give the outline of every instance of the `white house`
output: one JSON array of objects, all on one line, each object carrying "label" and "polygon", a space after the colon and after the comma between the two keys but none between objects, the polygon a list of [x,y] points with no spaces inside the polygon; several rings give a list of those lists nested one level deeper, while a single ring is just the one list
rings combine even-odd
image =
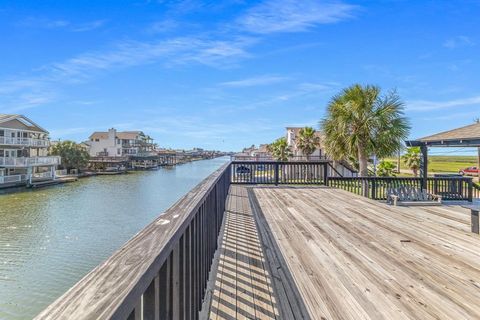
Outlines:
[{"label": "white house", "polygon": [[30,183],[34,180],[42,180],[55,179],[55,167],[61,163],[60,157],[56,156],[47,156],[48,148],[50,146],[49,133],[44,129],[26,117],[22,115],[0,114],[0,187],[3,186]]},{"label": "white house", "polygon": [[105,132],[95,132],[89,137],[89,141],[85,142],[88,147],[88,151],[91,157],[124,157],[150,155],[154,150],[153,139],[146,135],[141,131],[132,131],[118,132],[116,129],[112,128]]},{"label": "white house", "polygon": [[[297,146],[297,142],[300,130],[303,129],[300,127],[286,127],[286,136],[287,142],[291,149],[293,153],[294,158],[301,160],[307,160],[306,157],[303,153]],[[316,131],[315,135],[320,138],[320,143],[319,147],[315,150],[313,154],[310,155],[309,159],[313,159],[317,160],[322,158],[325,154],[322,147],[322,140],[323,140],[321,132]]]},{"label": "white house", "polygon": [[[288,145],[290,146],[293,153],[293,160],[298,160],[303,161],[307,160],[306,156],[303,153],[298,147],[297,144],[299,133],[302,128],[300,127],[286,127],[286,137]],[[329,171],[329,176],[338,176],[340,175],[344,177],[357,176],[357,171],[346,161],[333,161]],[[316,131],[316,136],[319,137],[320,141],[319,145],[315,151],[309,156],[309,160],[328,160],[329,158],[324,149],[323,139],[323,135],[320,131]]]}]

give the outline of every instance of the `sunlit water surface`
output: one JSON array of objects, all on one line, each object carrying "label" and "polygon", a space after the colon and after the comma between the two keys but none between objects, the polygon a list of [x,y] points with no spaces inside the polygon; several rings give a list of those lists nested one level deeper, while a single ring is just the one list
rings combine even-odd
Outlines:
[{"label": "sunlit water surface", "polygon": [[164,169],[113,176],[101,176],[83,179],[78,182],[26,192],[0,194],[0,319],[31,319],[102,261],[109,257],[112,253],[193,187],[227,161],[227,157],[184,164],[172,169]]}]

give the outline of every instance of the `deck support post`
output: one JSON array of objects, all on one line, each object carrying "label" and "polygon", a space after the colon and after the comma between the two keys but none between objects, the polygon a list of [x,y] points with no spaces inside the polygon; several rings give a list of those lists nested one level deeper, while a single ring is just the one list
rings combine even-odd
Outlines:
[{"label": "deck support post", "polygon": [[422,156],[421,159],[420,173],[422,180],[422,189],[423,189],[427,190],[427,186],[428,180],[427,182],[428,176],[428,149],[426,145],[422,145],[420,148]]}]

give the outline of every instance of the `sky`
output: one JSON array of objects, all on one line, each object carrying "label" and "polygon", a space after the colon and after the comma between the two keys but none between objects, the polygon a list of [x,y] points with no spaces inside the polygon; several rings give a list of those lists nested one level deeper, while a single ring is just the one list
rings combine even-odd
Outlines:
[{"label": "sky", "polygon": [[410,138],[416,138],[472,123],[480,114],[480,1],[422,1],[361,1],[277,0],[253,1],[231,0],[202,1],[192,0],[104,0],[100,1],[0,0],[0,113],[21,113],[49,130],[52,139],[83,141],[92,133],[114,127],[118,130],[141,130],[151,135],[161,147],[183,148],[202,147],[207,149],[238,150],[252,144],[268,143],[283,135],[287,126],[318,126],[331,97],[353,83],[379,85],[385,93],[395,89],[405,103],[405,112],[412,125]]}]

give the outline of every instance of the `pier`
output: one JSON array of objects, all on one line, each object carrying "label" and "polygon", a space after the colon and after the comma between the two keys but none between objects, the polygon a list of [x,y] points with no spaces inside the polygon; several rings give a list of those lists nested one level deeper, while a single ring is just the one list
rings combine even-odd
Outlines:
[{"label": "pier", "polygon": [[[364,181],[360,178],[329,177],[329,161],[314,163],[227,163],[192,190],[36,317],[38,319],[280,319],[478,319],[480,315],[480,262],[478,258],[479,236],[470,231],[470,210],[448,203],[438,207],[393,207],[382,201],[383,191],[388,185],[417,182],[399,179]],[[476,195],[467,178],[439,178],[430,184],[453,200],[471,201]]]}]

